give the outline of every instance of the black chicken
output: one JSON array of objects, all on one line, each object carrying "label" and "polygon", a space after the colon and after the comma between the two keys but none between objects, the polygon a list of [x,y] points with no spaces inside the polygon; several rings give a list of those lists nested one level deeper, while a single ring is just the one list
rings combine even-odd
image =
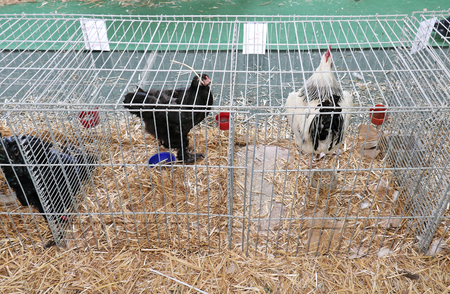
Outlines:
[{"label": "black chicken", "polygon": [[[72,146],[62,147],[61,152],[51,144],[43,141],[39,138],[29,135],[6,137],[2,138],[0,133],[0,164],[7,182],[14,191],[22,206],[27,206],[31,205],[37,209],[48,222],[51,219],[60,224],[68,223],[69,219],[64,213],[73,210],[77,192],[81,189],[82,181],[90,176],[94,168],[92,164],[97,161],[97,157],[86,153]],[[46,215],[43,208],[43,204],[38,196],[38,190],[41,190],[41,198],[48,209]],[[35,180],[33,183],[29,168],[35,176]],[[26,162],[31,165],[29,167],[25,166]],[[24,154],[27,160],[21,155]],[[36,188],[35,183],[40,188]]]},{"label": "black chicken", "polygon": [[446,18],[436,22],[434,26],[434,30],[440,34],[444,38],[450,38],[450,17]]},{"label": "black chicken", "polygon": [[[134,93],[127,93],[123,102],[125,108],[129,109],[131,113],[143,119],[146,131],[159,140],[164,147],[178,149],[177,155],[177,159],[187,163],[191,163],[204,157],[204,154],[198,153],[193,154],[188,151],[189,142],[188,138],[188,134],[191,129],[205,119],[213,102],[213,95],[209,86],[211,82],[207,74],[201,74],[201,83],[196,75],[188,89],[162,90],[155,90],[151,89],[147,92],[140,88]],[[182,111],[165,111],[169,109]],[[151,111],[140,111],[142,110],[153,110]]]}]

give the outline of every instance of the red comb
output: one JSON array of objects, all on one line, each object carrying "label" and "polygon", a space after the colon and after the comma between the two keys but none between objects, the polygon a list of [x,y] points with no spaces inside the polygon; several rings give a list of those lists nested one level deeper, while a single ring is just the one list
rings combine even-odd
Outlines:
[{"label": "red comb", "polygon": [[325,54],[326,61],[328,61],[329,57],[330,59],[331,54],[330,49],[331,51],[331,46],[329,46],[329,48]]}]

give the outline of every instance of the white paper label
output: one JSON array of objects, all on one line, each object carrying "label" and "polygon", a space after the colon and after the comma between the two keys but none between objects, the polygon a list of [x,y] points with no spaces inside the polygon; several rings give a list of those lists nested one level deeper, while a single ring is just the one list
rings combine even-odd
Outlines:
[{"label": "white paper label", "polygon": [[434,18],[421,22],[417,33],[414,41],[412,45],[411,54],[413,54],[421,50],[427,46],[435,23],[436,23],[437,19],[435,16]]},{"label": "white paper label", "polygon": [[86,19],[80,19],[81,26],[85,42],[86,50],[93,50],[110,51],[109,40],[108,42],[106,23],[104,20]]},{"label": "white paper label", "polygon": [[243,54],[265,54],[266,48],[266,43],[268,28],[267,23],[245,23],[244,25],[243,50]]}]

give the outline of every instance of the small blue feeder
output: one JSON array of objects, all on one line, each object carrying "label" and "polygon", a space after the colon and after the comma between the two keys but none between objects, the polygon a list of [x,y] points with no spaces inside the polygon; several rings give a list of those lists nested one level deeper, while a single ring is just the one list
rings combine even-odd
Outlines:
[{"label": "small blue feeder", "polygon": [[151,168],[155,167],[158,163],[167,164],[176,161],[176,156],[169,152],[161,152],[154,155],[149,158],[148,162]]}]

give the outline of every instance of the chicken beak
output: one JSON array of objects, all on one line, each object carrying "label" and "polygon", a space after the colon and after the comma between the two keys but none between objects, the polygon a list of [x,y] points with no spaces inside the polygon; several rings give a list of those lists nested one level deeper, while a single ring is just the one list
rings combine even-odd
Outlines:
[{"label": "chicken beak", "polygon": [[204,80],[201,80],[201,82],[204,86],[208,86],[211,82],[211,81],[207,75]]}]

